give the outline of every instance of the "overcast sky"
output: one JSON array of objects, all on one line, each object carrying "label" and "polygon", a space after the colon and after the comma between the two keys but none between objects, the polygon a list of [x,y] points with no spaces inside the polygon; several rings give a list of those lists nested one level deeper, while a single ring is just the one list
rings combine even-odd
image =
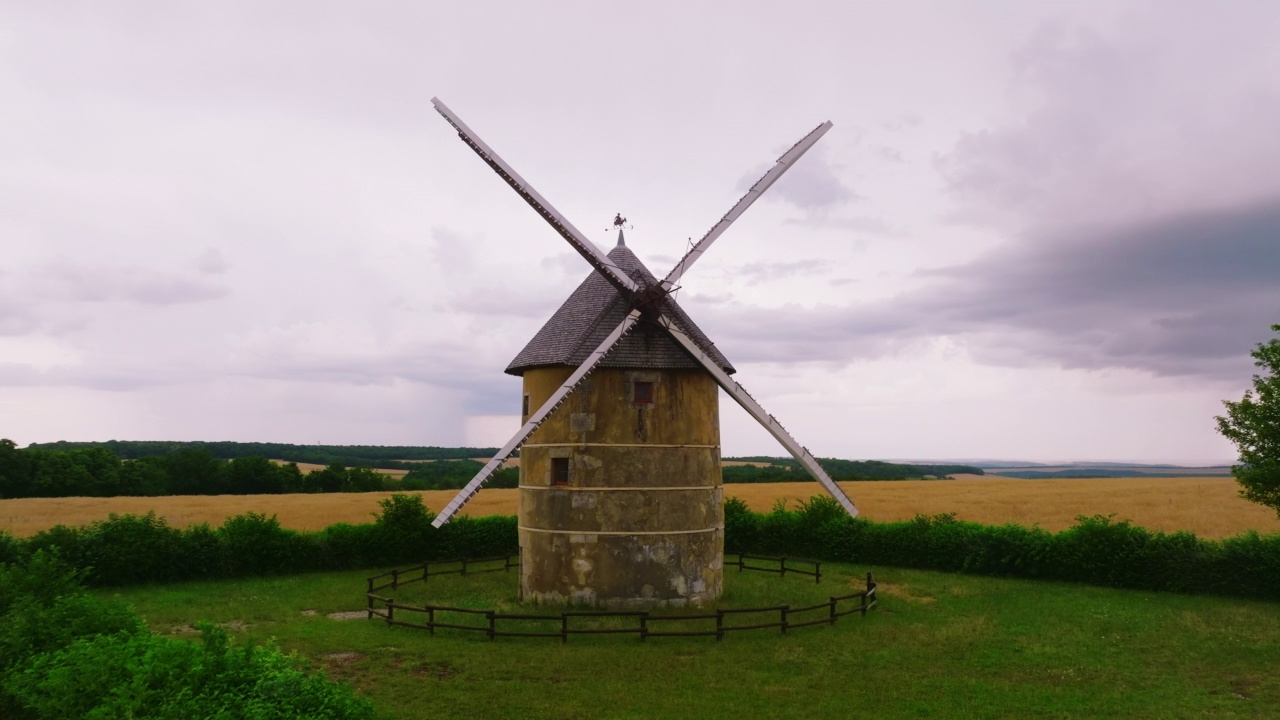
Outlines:
[{"label": "overcast sky", "polygon": [[[438,95],[581,230],[607,249],[614,212],[629,216],[628,245],[660,276],[788,146],[825,119],[835,127],[685,275],[678,300],[738,369],[737,378],[816,455],[852,458],[977,458],[1229,462],[1233,449],[1213,431],[1213,416],[1248,387],[1252,349],[1280,319],[1280,10],[1278,2],[1027,2],[268,3],[224,2],[0,3],[0,434],[19,442],[159,438],[351,444],[500,445],[518,426],[520,382],[501,371],[590,268],[451,132],[429,103]],[[784,454],[741,409],[722,398],[724,454]]]}]

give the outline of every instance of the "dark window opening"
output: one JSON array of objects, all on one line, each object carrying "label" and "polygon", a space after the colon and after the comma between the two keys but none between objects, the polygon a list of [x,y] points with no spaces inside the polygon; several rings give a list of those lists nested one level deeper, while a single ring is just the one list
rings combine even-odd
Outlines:
[{"label": "dark window opening", "polygon": [[653,404],[653,398],[654,382],[634,382],[633,404]]},{"label": "dark window opening", "polygon": [[551,458],[551,482],[552,486],[567,486],[569,483],[569,458]]},{"label": "dark window opening", "polygon": [[524,394],[522,402],[522,416],[526,418],[529,414],[529,394]]}]

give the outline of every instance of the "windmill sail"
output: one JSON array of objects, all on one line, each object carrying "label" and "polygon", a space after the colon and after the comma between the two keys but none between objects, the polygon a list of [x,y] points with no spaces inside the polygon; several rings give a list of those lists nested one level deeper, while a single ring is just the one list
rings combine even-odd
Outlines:
[{"label": "windmill sail", "polygon": [[662,288],[669,290],[678,283],[682,276],[701,256],[722,233],[739,217],[833,126],[828,120],[817,127],[780,156],[773,167],[750,187],[745,195],[697,242],[676,265],[662,282]]},{"label": "windmill sail", "polygon": [[[550,224],[618,293],[628,314],[508,442],[435,518],[432,525],[440,527],[457,513],[504,462],[525,441],[640,320],[642,306],[648,319],[656,317],[656,322],[697,363],[709,372],[719,386],[772,434],[810,475],[814,477],[852,517],[859,513],[852,501],[822,468],[815,458],[786,431],[745,389],[728,376],[733,369],[723,357],[712,357],[719,352],[669,299],[664,297],[719,236],[833,126],[829,121],[818,126],[779,157],[775,164],[689,251],[661,282],[640,266],[626,269],[604,254],[553,207],[436,97],[431,100],[437,111],[451,124],[465,143]],[[520,370],[522,359],[535,365],[547,360],[528,348],[512,364]],[[609,311],[615,297],[605,297],[599,311]],[[562,329],[556,323],[559,312],[543,331]],[[608,328],[613,319],[598,327]]]},{"label": "windmill sail", "polygon": [[587,375],[600,363],[617,342],[630,331],[640,317],[639,310],[633,310],[627,316],[551,396],[538,409],[520,429],[477,474],[442,510],[433,521],[433,526],[439,528],[454,516],[480,489],[483,484],[500,468],[503,463],[545,420]]},{"label": "windmill sail", "polygon": [[606,256],[482,140],[455,114],[439,98],[432,98],[433,106],[455,129],[463,141],[470,147],[562,236],[580,254],[621,292],[625,294],[636,293],[637,284],[610,262]]},{"label": "windmill sail", "polygon": [[713,376],[719,386],[770,432],[811,476],[820,483],[847,512],[853,518],[859,513],[852,501],[837,484],[833,481],[808,450],[798,443],[773,416],[766,411],[744,388],[721,369],[666,315],[660,315],[657,322]]}]

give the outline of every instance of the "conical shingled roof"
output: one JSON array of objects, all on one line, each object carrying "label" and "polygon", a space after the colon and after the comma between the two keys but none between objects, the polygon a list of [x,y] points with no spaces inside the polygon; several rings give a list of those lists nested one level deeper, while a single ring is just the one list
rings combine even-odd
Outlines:
[{"label": "conical shingled roof", "polygon": [[[593,272],[571,295],[508,366],[505,372],[516,376],[531,368],[551,366],[579,366],[622,321],[630,310],[629,302],[598,272]],[[696,368],[702,367],[662,329],[642,322],[612,348],[600,365],[606,367],[648,369]],[[670,297],[665,306],[668,316],[718,365],[728,373],[734,373],[735,369],[677,304]],[[608,258],[622,271],[640,283],[657,284],[657,279],[625,245],[620,232],[619,244],[608,253]]]}]

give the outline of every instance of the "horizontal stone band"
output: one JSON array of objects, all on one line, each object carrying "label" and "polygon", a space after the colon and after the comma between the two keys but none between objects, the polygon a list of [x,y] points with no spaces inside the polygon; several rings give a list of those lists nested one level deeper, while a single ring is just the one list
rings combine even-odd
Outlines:
[{"label": "horizontal stone band", "polygon": [[657,535],[677,535],[713,532],[724,529],[724,524],[705,529],[660,531],[594,531],[572,530],[555,530],[522,526],[517,529],[524,531],[552,534],[587,535],[626,536]]},{"label": "horizontal stone band", "polygon": [[581,487],[559,486],[540,486],[520,485],[518,489],[525,490],[597,491],[632,491],[639,492],[656,490],[661,491],[692,491],[696,490],[713,491],[723,487],[719,485],[691,486],[643,486],[621,487],[614,486],[606,487],[595,487],[589,486]]},{"label": "horizontal stone band", "polygon": [[653,448],[657,449],[668,448],[719,449],[719,445],[668,444],[611,443],[578,443],[569,442],[565,443],[524,443],[521,448],[582,447],[616,447],[639,448]]}]

